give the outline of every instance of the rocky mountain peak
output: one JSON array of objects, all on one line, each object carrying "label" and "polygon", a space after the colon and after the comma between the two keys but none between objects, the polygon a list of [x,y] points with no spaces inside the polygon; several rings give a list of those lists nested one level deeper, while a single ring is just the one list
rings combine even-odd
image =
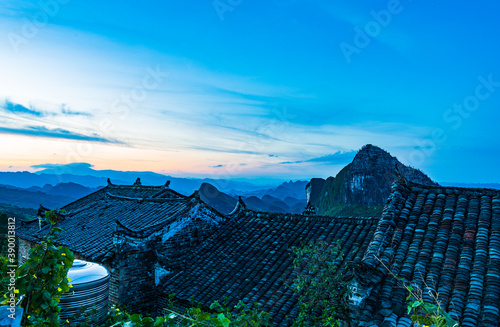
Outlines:
[{"label": "rocky mountain peak", "polygon": [[397,173],[396,168],[403,177],[413,182],[426,185],[438,185],[426,175],[419,170],[404,165],[395,157],[388,152],[378,147],[371,144],[367,144],[360,149],[351,163],[342,169],[335,177],[331,177],[326,180],[320,192],[314,191],[312,185],[322,185],[317,181],[310,183],[309,194],[308,194],[312,204],[316,203],[318,207],[318,212],[324,214],[335,214],[337,209],[343,206],[363,207],[363,215],[366,207],[376,207],[380,209],[383,206],[391,191],[392,184],[397,179]]}]

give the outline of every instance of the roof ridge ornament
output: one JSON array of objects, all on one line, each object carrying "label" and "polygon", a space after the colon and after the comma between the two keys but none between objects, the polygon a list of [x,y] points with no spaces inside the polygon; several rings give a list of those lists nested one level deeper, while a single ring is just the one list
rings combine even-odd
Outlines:
[{"label": "roof ridge ornament", "polygon": [[243,200],[241,196],[239,196],[238,199],[237,203],[235,207],[231,213],[229,213],[229,216],[237,214],[240,212],[247,210],[247,207]]},{"label": "roof ridge ornament", "polygon": [[170,186],[171,181],[169,180],[167,180],[167,181],[164,186],[166,187],[164,188],[169,188]]},{"label": "roof ridge ornament", "polygon": [[310,201],[309,200],[302,214],[305,215],[309,216],[316,215],[316,208],[313,206],[312,205]]},{"label": "roof ridge ornament", "polygon": [[141,186],[142,184],[140,178],[137,178],[134,184],[132,185],[135,186]]},{"label": "roof ridge ornament", "polygon": [[111,178],[107,178],[107,186],[109,187],[110,186],[114,186],[114,183],[113,185],[110,179]]},{"label": "roof ridge ornament", "polygon": [[196,204],[201,202],[201,200],[200,195],[198,190],[195,190],[187,199],[192,203]]},{"label": "roof ridge ornament", "polygon": [[397,162],[395,165],[395,169],[396,177],[395,182],[397,182],[401,183],[405,185],[408,185],[409,180],[404,176],[403,172],[399,169],[398,164]]},{"label": "roof ridge ornament", "polygon": [[45,217],[45,212],[51,210],[45,207],[41,204],[40,203],[39,208],[37,212],[37,217]]}]

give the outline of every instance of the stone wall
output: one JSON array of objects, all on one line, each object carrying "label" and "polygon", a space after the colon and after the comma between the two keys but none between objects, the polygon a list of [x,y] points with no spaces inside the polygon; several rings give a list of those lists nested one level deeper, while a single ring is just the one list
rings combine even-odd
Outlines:
[{"label": "stone wall", "polygon": [[154,243],[155,235],[145,238],[138,236],[131,235],[125,230],[117,230],[114,236],[114,248],[115,254],[113,260],[113,266],[111,278],[110,300],[118,303],[126,308],[128,312],[135,313],[152,313],[155,309],[155,271],[154,267],[156,260],[156,256],[154,250]]},{"label": "stone wall", "polygon": [[107,268],[110,272],[109,289],[109,298],[108,303],[109,301],[110,306],[116,303],[118,303],[119,297],[119,284],[120,286],[119,279],[119,272],[118,268],[112,267],[114,268]]},{"label": "stone wall", "polygon": [[209,236],[218,223],[218,219],[210,212],[199,206],[194,206],[190,212],[165,226],[157,226],[155,230],[146,230],[138,232],[130,230],[123,226],[117,226],[113,239],[114,247],[113,268],[111,280],[110,299],[126,307],[129,312],[138,313],[163,314],[160,308],[166,304],[166,300],[158,295],[157,285],[161,283],[162,277],[181,271],[187,263],[185,254]]}]

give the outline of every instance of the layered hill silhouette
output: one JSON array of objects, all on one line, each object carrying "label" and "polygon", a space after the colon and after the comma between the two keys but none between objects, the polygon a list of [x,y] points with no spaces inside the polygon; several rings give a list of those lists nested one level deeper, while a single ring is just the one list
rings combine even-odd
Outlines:
[{"label": "layered hill silhouette", "polygon": [[[273,189],[268,189],[256,193],[264,194],[260,199],[257,195],[246,196],[242,196],[242,198],[249,209],[264,212],[289,213],[302,213],[306,205],[304,188],[302,186],[302,196],[296,198],[290,195],[297,195],[294,191],[293,187],[290,191],[289,187],[294,182],[286,182]],[[230,213],[235,207],[239,196],[232,196],[220,191],[214,186],[208,183],[203,183],[199,189],[199,193],[202,200],[220,212],[226,214]],[[306,185],[306,182],[301,183]]]},{"label": "layered hill silhouette", "polygon": [[200,185],[205,182],[216,186],[223,191],[228,193],[234,190],[241,192],[255,191],[260,190],[266,185],[273,187],[274,183],[267,183],[259,185],[253,182],[241,180],[227,179],[215,179],[207,178],[203,179],[195,178],[185,178],[175,177],[147,171],[133,171],[99,170],[93,169],[91,164],[86,163],[74,163],[45,169],[35,173],[27,172],[0,172],[0,184],[9,185],[25,189],[33,186],[43,188],[46,184],[55,185],[62,183],[74,183],[90,188],[103,187],[107,185],[107,179],[110,178],[113,183],[119,185],[130,185],[134,183],[136,178],[140,178],[143,185],[162,185],[169,179],[178,191],[184,194],[191,194],[200,187]]},{"label": "layered hill silhouette", "polygon": [[7,204],[20,207],[37,209],[41,203],[42,204],[47,207],[54,208],[58,208],[62,206],[75,200],[75,198],[63,195],[53,195],[40,191],[33,191],[22,189],[17,189],[10,187],[0,186],[0,203]]},{"label": "layered hill silhouette", "polygon": [[351,163],[346,166],[334,177],[330,177],[326,179],[314,178],[307,184],[306,189],[308,200],[317,210],[317,214],[326,215],[359,216],[380,216],[384,205],[391,191],[391,187],[397,176],[397,171],[406,179],[420,184],[434,186],[439,185],[419,170],[403,165],[398,159],[379,147],[368,144],[359,151]]},{"label": "layered hill silhouette", "polygon": [[[426,175],[417,169],[403,165],[398,159],[379,147],[370,144],[364,146],[357,154],[354,159],[335,176],[326,179],[314,178],[309,181],[289,181],[274,187],[259,188],[246,182],[229,182],[222,180],[173,178],[172,183],[175,189],[187,195],[198,189],[201,199],[225,215],[233,210],[240,195],[248,208],[256,211],[286,213],[302,213],[308,201],[316,209],[316,213],[322,215],[361,216],[380,216],[384,205],[390,193],[392,185],[397,175],[396,170],[408,180],[425,185],[438,185]],[[104,176],[108,174],[117,178],[114,183],[132,184],[128,180],[138,175],[148,181],[144,184],[159,185],[164,182],[167,176],[149,172],[94,171],[88,164],[72,164],[56,170],[47,169],[39,173],[17,172],[0,172],[0,204],[5,204],[28,208],[38,208],[39,204],[52,208],[60,207],[97,190],[99,185],[105,186]],[[61,183],[61,179],[71,181]],[[57,171],[61,175],[54,175]]]}]

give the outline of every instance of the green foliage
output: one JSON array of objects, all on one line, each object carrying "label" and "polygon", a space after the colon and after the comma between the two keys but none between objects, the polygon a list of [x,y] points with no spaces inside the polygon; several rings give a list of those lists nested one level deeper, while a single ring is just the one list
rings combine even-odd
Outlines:
[{"label": "green foliage", "polygon": [[[411,320],[419,325],[439,327],[459,327],[458,323],[452,319],[448,312],[441,308],[441,303],[438,298],[438,294],[429,291],[429,294],[433,299],[436,304],[425,302],[422,295],[422,289],[408,285],[404,279],[397,276],[385,265],[381,259],[375,256],[375,257],[390,274],[397,280],[401,287],[405,288],[409,292],[406,299],[407,303],[407,313],[411,316]],[[424,280],[424,284],[427,285]]]},{"label": "green foliage", "polygon": [[7,265],[9,264],[8,258],[5,256],[0,256],[0,274],[1,272],[0,281],[0,289],[4,295],[8,293],[9,278],[8,273],[7,275],[8,269]]},{"label": "green foliage", "polygon": [[350,169],[351,165],[350,163],[339,172],[335,178],[331,177],[327,179],[320,193],[322,195],[320,198],[318,208],[318,214],[324,215],[337,216],[375,217],[380,217],[383,210],[383,206],[371,206],[359,204],[343,204],[342,195],[346,192],[344,184],[345,176]]},{"label": "green foliage", "polygon": [[5,214],[9,217],[16,217],[16,219],[23,220],[29,220],[36,219],[37,214],[37,210],[33,208],[29,208],[16,206],[3,203],[0,203],[0,212]]},{"label": "green foliage", "polygon": [[58,312],[60,311],[59,302],[62,294],[69,291],[71,286],[67,277],[67,273],[72,265],[74,257],[72,252],[68,248],[54,245],[62,229],[54,227],[60,215],[61,211],[46,211],[45,215],[48,223],[50,223],[51,227],[49,232],[40,244],[29,251],[29,257],[25,263],[16,270],[16,284],[19,296],[24,295],[24,299],[22,305],[25,313],[23,317],[23,326],[59,326],[59,319]]},{"label": "green foliage", "polygon": [[[320,200],[319,209],[321,210],[320,214],[325,214],[329,209],[334,207],[341,202],[341,195],[343,191],[343,182],[346,174],[349,170],[352,164],[350,163],[343,168],[336,176],[335,178],[331,177],[327,179],[325,183],[321,192],[322,196],[321,195]],[[327,194],[327,196],[323,195]]]},{"label": "green foliage", "polygon": [[4,213],[0,212],[0,251],[2,255],[0,257],[0,274],[1,272],[0,281],[0,290],[4,292],[2,293],[6,295],[9,282],[9,277],[7,274],[8,269],[7,268],[8,263],[9,265],[7,254],[7,247],[8,220],[8,216]]},{"label": "green foliage", "polygon": [[308,245],[304,247],[293,247],[292,251],[295,256],[294,265],[298,270],[297,276],[294,286],[294,290],[299,296],[300,311],[294,325],[298,327],[309,326],[340,326],[339,321],[340,318],[347,320],[349,311],[348,298],[350,293],[349,289],[342,279],[342,275],[337,272],[343,258],[343,254],[338,243],[334,247],[321,240],[317,242],[312,242]]},{"label": "green foliage", "polygon": [[248,327],[271,326],[269,313],[259,312],[256,305],[250,309],[241,301],[233,308],[229,308],[226,297],[224,306],[217,301],[210,306],[210,312],[202,309],[199,304],[192,303],[191,308],[186,309],[183,313],[173,310],[173,295],[170,295],[169,302],[169,306],[165,310],[170,312],[168,315],[154,319],[140,314],[130,314],[114,306],[111,308],[105,327],[116,327],[120,326],[127,327],[147,327],[151,326],[155,327],[159,326],[180,327],[188,326],[237,327]]},{"label": "green foliage", "polygon": [[[408,314],[411,315],[411,320],[419,324],[426,325],[432,325],[436,327],[457,327],[458,323],[452,319],[448,312],[442,309],[438,300],[437,305],[432,303],[424,302],[422,297],[418,295],[422,293],[418,289],[416,292],[412,286],[405,286],[409,292],[409,294],[406,299],[408,303]],[[437,297],[433,295],[437,299]]]},{"label": "green foliage", "polygon": [[8,255],[7,246],[8,240],[7,242],[8,230],[8,215],[2,212],[0,212],[0,253],[3,255]]},{"label": "green foliage", "polygon": [[77,314],[73,315],[68,319],[64,321],[60,321],[62,325],[72,327],[93,327],[98,326],[99,320],[99,316],[96,307],[89,309],[85,307],[82,307],[78,310]]}]

